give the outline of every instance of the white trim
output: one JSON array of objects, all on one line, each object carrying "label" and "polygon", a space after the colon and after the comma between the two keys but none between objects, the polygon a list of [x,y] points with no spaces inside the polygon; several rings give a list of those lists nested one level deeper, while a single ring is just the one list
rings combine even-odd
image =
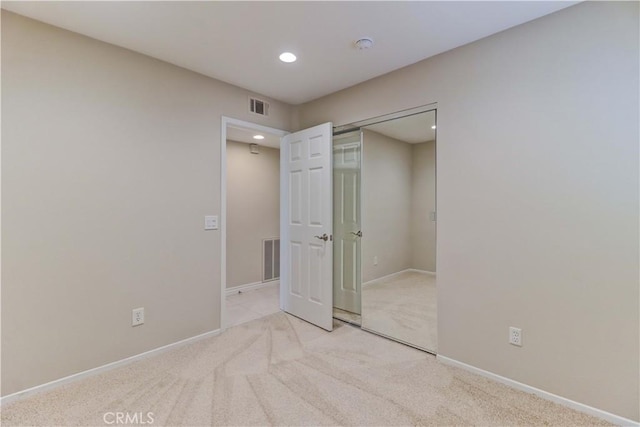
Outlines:
[{"label": "white trim", "polygon": [[404,270],[410,272],[418,273],[422,274],[435,276],[436,274],[436,272],[424,270],[416,269],[409,268],[411,269]]},{"label": "white trim", "polygon": [[149,357],[154,356],[177,347],[192,343],[193,342],[219,335],[220,329],[211,331],[188,338],[166,345],[129,357],[94,368],[90,369],[58,379],[36,386],[10,394],[0,398],[0,405],[4,405],[27,397],[42,392],[59,387],[65,384],[76,382],[85,378],[97,375]]},{"label": "white trim", "polygon": [[408,272],[412,272],[430,275],[436,275],[436,273],[428,271],[408,268],[408,269],[402,270],[391,274],[362,283],[362,287],[366,286],[384,281],[395,277]]},{"label": "white trim", "polygon": [[[287,212],[288,194],[289,190],[285,184],[285,179],[282,177],[286,168],[285,155],[288,151],[288,147],[286,144],[282,144],[282,137],[281,139],[280,160],[279,167],[280,167],[279,176],[280,216],[279,214],[280,240],[280,284],[288,284],[288,276],[289,266],[283,269],[283,261],[288,263],[287,256],[287,251],[283,242],[286,242],[288,229],[288,225],[285,219]],[[285,308],[285,294],[281,288],[279,295],[279,307],[283,312]]]},{"label": "white trim", "polygon": [[599,409],[551,393],[505,377],[499,375],[438,354],[436,357],[439,362],[463,369],[493,380],[522,391],[533,394],[547,400],[557,403],[561,405],[621,426],[640,426],[640,423]]},{"label": "white trim", "polygon": [[[360,214],[359,223],[360,233],[361,231],[359,253],[357,253],[360,262],[358,276],[360,287],[356,290],[359,294],[360,304],[359,303],[360,311],[360,328],[362,325],[362,298],[363,284],[362,280],[363,276],[363,249],[362,238],[366,214],[362,207],[364,203],[363,198],[365,186],[365,182],[364,178],[365,174],[365,166],[364,161],[365,157],[364,134],[363,130],[359,128],[360,156],[359,162],[360,166],[360,190],[358,196],[357,194],[358,200],[357,207]],[[334,304],[335,302],[335,296],[334,298]],[[335,211],[335,206],[333,208]]]},{"label": "white trim", "polygon": [[[419,350],[428,353],[432,355],[437,356],[437,350],[432,349],[428,349],[424,347],[421,347],[415,344],[402,340],[390,335],[385,334],[375,330],[366,328],[359,324],[361,330],[365,331],[372,334],[377,335],[389,340],[397,342],[402,344]],[[343,321],[345,320],[339,319]]]},{"label": "white trim", "polygon": [[228,288],[226,288],[225,294],[227,296],[236,294],[240,292],[245,292],[259,289],[264,288],[270,286],[279,286],[279,279],[272,280],[265,282],[257,282],[240,285]]},{"label": "white trim", "polygon": [[362,287],[366,286],[384,281],[400,275],[409,271],[410,270],[407,269],[400,271],[381,277],[362,283]]},{"label": "white trim", "polygon": [[[233,125],[260,132],[273,134],[281,137],[288,134],[289,132],[233,118],[222,116],[221,121],[220,160],[220,222],[219,226],[220,232],[220,260],[221,264],[220,287],[220,330],[224,331],[227,327],[226,322],[226,241],[227,232],[226,223],[227,197],[227,137],[226,129],[228,125]],[[280,271],[283,271],[282,260]]]},{"label": "white trim", "polygon": [[345,133],[352,130],[356,130],[373,124],[418,114],[430,111],[437,110],[438,106],[437,102],[432,103],[395,112],[373,117],[342,125],[338,125],[334,127],[336,133]]}]

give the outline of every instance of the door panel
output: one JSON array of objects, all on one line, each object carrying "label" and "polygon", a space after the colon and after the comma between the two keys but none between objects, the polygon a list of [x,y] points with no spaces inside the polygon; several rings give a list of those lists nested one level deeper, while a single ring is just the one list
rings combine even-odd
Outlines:
[{"label": "door panel", "polygon": [[332,123],[327,123],[282,137],[281,156],[281,203],[283,207],[281,221],[281,259],[288,267],[283,270],[281,276],[281,308],[294,315],[330,331],[332,327],[333,288],[332,283],[333,245],[332,236],[332,162],[331,153]]},{"label": "door panel", "polygon": [[333,149],[334,165],[334,236],[335,240],[334,267],[334,307],[360,315],[361,307],[360,288],[361,284],[360,255],[361,246],[360,225],[361,146],[361,136],[359,132],[335,138]]}]

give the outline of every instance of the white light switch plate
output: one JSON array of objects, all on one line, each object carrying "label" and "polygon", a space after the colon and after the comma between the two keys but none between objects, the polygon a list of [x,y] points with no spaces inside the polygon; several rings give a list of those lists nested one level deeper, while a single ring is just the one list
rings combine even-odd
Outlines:
[{"label": "white light switch plate", "polygon": [[218,216],[205,216],[205,230],[217,230],[218,228]]}]

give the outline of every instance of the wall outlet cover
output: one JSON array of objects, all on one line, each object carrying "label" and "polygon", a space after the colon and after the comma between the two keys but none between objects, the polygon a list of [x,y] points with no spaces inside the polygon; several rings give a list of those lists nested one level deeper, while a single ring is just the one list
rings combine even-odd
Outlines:
[{"label": "wall outlet cover", "polygon": [[514,327],[510,327],[509,330],[509,343],[516,346],[522,346],[522,330],[519,328]]},{"label": "wall outlet cover", "polygon": [[142,306],[141,308],[137,308],[132,310],[132,326],[136,326],[144,324],[144,309]]}]

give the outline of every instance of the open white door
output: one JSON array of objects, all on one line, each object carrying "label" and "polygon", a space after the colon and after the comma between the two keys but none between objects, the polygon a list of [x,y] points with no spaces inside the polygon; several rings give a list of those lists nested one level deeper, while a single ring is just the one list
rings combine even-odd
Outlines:
[{"label": "open white door", "polygon": [[284,136],[281,145],[281,254],[280,303],[283,310],[327,330],[332,331],[333,288],[332,283],[333,240],[332,235],[332,123],[326,123],[321,125]]}]

